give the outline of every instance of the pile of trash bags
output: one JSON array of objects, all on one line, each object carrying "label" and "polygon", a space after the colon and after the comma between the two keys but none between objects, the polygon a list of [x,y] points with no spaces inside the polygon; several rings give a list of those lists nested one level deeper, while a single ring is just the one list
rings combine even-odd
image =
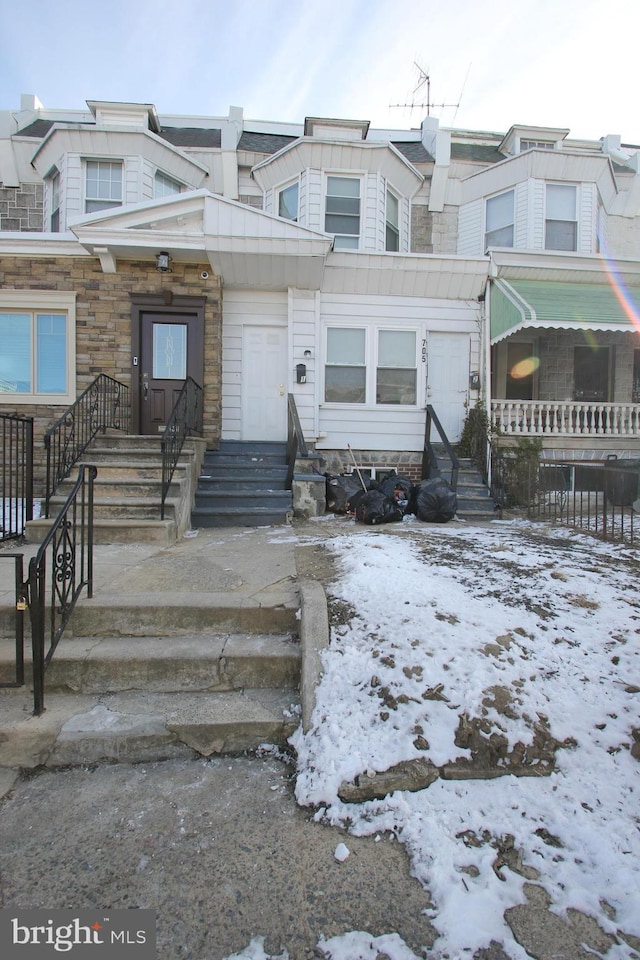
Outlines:
[{"label": "pile of trash bags", "polygon": [[414,515],[421,521],[433,523],[447,522],[455,517],[457,510],[457,495],[448,482],[439,474],[415,484],[407,477],[392,471],[376,480],[352,474],[331,475],[326,473],[326,509],[333,513],[354,515],[356,520],[371,525],[401,521],[405,515]]}]

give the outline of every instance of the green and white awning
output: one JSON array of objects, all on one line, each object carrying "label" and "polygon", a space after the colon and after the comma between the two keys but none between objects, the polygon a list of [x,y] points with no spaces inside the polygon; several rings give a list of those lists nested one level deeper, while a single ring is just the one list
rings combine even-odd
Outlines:
[{"label": "green and white awning", "polygon": [[612,284],[572,283],[497,279],[492,281],[490,299],[490,321],[491,343],[495,344],[524,328],[591,330],[622,332],[640,331],[640,287],[617,287]]}]

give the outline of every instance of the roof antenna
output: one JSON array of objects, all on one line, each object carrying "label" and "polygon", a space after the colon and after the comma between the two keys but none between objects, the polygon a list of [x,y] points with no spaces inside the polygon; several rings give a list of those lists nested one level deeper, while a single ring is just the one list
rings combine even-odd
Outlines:
[{"label": "roof antenna", "polygon": [[[412,93],[413,97],[411,103],[405,103],[389,104],[390,108],[421,109],[426,109],[426,115],[430,116],[433,108],[438,108],[442,109],[451,108],[455,108],[456,114],[460,104],[471,66],[469,65],[463,86],[457,103],[433,103],[431,100],[431,84],[429,68],[425,69],[420,66],[415,60],[414,65],[418,71],[418,81]],[[426,86],[426,101],[416,102],[415,97],[418,92]]]}]

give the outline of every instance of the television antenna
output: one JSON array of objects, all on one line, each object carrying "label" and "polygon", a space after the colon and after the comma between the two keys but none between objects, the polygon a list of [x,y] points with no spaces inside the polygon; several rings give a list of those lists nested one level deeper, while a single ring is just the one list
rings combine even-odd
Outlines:
[{"label": "television antenna", "polygon": [[[417,84],[412,92],[412,102],[408,103],[389,104],[390,108],[419,109],[426,109],[426,115],[430,117],[432,109],[436,108],[445,109],[455,109],[454,120],[461,102],[463,94],[471,67],[471,63],[469,65],[457,103],[434,103],[431,99],[431,82],[429,68],[425,69],[420,66],[415,60],[414,65],[418,71],[418,80]],[[419,91],[426,89],[426,101],[423,96],[422,102],[417,102],[415,98]]]}]

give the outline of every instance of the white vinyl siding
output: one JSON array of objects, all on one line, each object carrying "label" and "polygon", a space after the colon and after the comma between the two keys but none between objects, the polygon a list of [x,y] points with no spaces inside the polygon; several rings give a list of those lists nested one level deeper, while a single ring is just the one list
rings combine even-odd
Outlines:
[{"label": "white vinyl siding", "polygon": [[458,229],[458,241],[457,254],[464,256],[477,256],[483,254],[482,245],[484,206],[482,200],[478,199],[463,205],[459,208]]}]

